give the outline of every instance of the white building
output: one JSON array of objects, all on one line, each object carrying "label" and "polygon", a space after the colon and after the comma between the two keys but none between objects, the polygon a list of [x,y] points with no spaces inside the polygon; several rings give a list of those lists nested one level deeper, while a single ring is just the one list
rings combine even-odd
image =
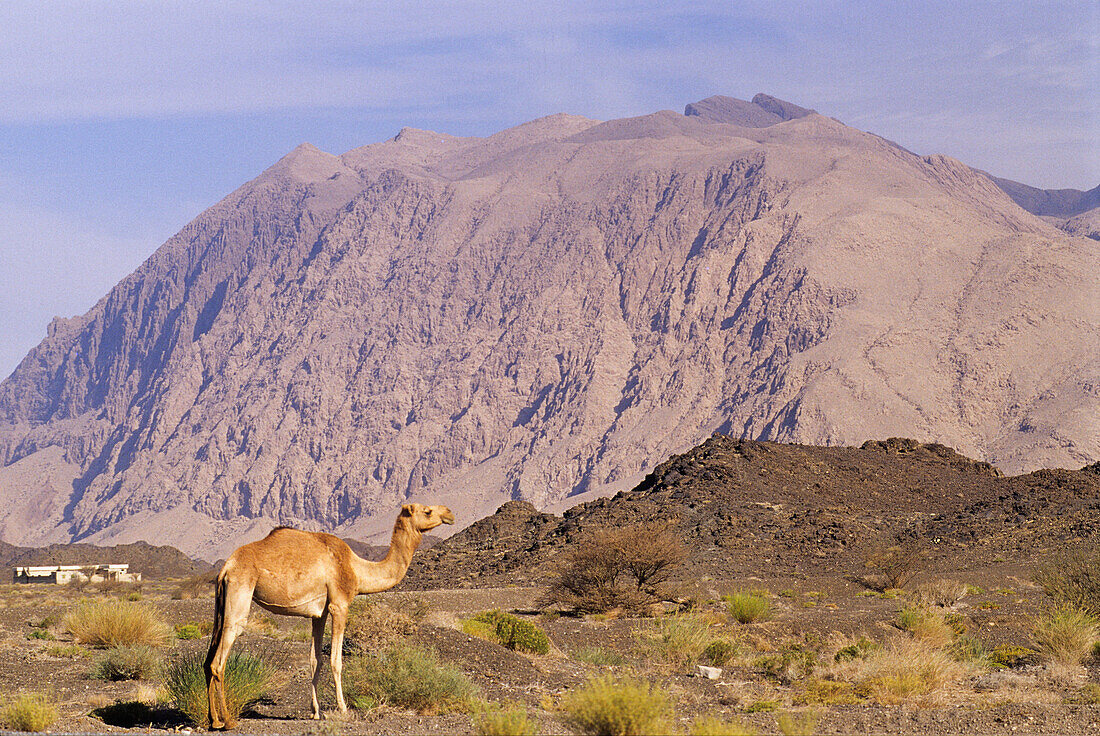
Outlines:
[{"label": "white building", "polygon": [[14,567],[13,583],[33,583],[66,584],[74,580],[85,582],[102,582],[106,581],[129,582],[141,582],[141,574],[128,572],[129,564],[109,564],[105,565],[63,565]]}]

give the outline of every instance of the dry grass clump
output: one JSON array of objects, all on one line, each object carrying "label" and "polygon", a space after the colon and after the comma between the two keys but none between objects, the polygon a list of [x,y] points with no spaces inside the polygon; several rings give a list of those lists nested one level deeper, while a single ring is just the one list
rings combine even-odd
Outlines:
[{"label": "dry grass clump", "polygon": [[33,732],[46,731],[59,717],[58,710],[49,697],[42,693],[21,693],[0,712],[0,722],[6,728],[14,731]]},{"label": "dry grass clump", "polygon": [[660,587],[667,579],[672,569],[686,558],[686,550],[680,538],[665,523],[647,523],[621,529],[603,530],[592,534],[571,550],[554,572],[547,591],[539,601],[544,605],[562,605],[583,613],[598,613],[618,608],[636,610],[665,597]]},{"label": "dry grass clump", "polygon": [[415,710],[425,715],[469,710],[476,696],[476,687],[458,668],[440,662],[435,651],[400,641],[377,657],[355,657],[346,661],[343,681],[345,694],[353,708],[367,709],[382,704]]},{"label": "dry grass clump", "polygon": [[[269,656],[235,647],[227,659],[224,676],[224,689],[228,722],[235,722],[246,708],[267,695],[276,685],[278,666]],[[191,652],[173,658],[168,665],[165,686],[167,698],[196,726],[207,726],[209,704],[204,666],[205,654],[201,652]]]},{"label": "dry grass clump", "polygon": [[1037,617],[1034,622],[1032,635],[1038,645],[1039,650],[1045,659],[1062,665],[1079,665],[1088,657],[1100,636],[1100,625],[1095,617],[1080,609],[1066,606],[1046,613]]},{"label": "dry grass clump", "polygon": [[377,651],[415,632],[416,626],[413,618],[403,611],[392,608],[387,605],[357,599],[351,605],[345,632],[344,652],[353,653]]},{"label": "dry grass clump", "polygon": [[919,571],[923,563],[923,549],[921,543],[916,540],[909,540],[904,542],[895,544],[879,543],[869,548],[864,557],[864,566],[869,572],[858,578],[858,582],[868,588],[881,593],[893,589],[900,589],[906,586]]},{"label": "dry grass clump", "polygon": [[893,705],[911,701],[932,703],[950,686],[977,672],[974,665],[957,661],[944,651],[918,639],[899,638],[889,641],[881,648],[868,651],[865,657],[838,664],[833,669],[833,677],[854,682],[856,694],[884,705]]},{"label": "dry grass clump", "polygon": [[664,690],[647,682],[630,679],[616,679],[608,676],[590,679],[583,687],[565,696],[561,704],[568,724],[580,733],[592,736],[642,736],[670,733],[673,720],[673,711],[669,696]]},{"label": "dry grass clump", "polygon": [[757,731],[736,721],[726,721],[714,716],[697,718],[688,729],[688,736],[756,736]]},{"label": "dry grass clump", "polygon": [[480,736],[534,736],[538,730],[538,723],[530,718],[526,709],[521,703],[510,705],[500,705],[490,706],[473,718],[475,732]]},{"label": "dry grass clump", "polygon": [[1068,550],[1053,556],[1038,568],[1034,576],[1035,582],[1060,605],[1076,608],[1100,618],[1100,546],[1095,546],[1090,549],[1078,549]]},{"label": "dry grass clump", "polygon": [[102,653],[93,666],[89,674],[92,678],[110,681],[117,681],[151,679],[160,672],[162,665],[161,655],[153,648],[146,645],[115,646]]},{"label": "dry grass clump", "polygon": [[645,656],[670,664],[680,666],[693,664],[698,661],[703,653],[714,640],[711,629],[712,623],[707,617],[694,613],[683,613],[663,617],[654,621],[651,627],[635,629],[634,634],[638,642],[639,648]]},{"label": "dry grass clump", "polygon": [[909,633],[916,639],[936,648],[941,648],[951,643],[956,632],[946,623],[942,615],[933,610],[925,608],[904,608],[898,614],[895,622],[898,628]]},{"label": "dry grass clump", "polygon": [[935,606],[944,607],[950,607],[962,600],[970,592],[970,586],[957,580],[944,578],[938,578],[918,585],[914,590],[911,596],[913,603],[919,607]]},{"label": "dry grass clump", "polygon": [[745,591],[739,591],[724,597],[730,616],[740,623],[745,624],[767,619],[771,613],[771,605],[764,593],[756,591],[751,592]]},{"label": "dry grass clump", "polygon": [[99,647],[143,644],[153,646],[165,643],[172,636],[172,629],[162,621],[159,615],[153,608],[141,603],[115,600],[82,601],[64,617],[64,628],[76,638],[79,643]]}]

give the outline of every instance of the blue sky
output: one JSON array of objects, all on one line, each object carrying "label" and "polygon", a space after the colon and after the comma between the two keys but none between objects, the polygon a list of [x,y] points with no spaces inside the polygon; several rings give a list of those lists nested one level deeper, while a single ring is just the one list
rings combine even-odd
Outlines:
[{"label": "blue sky", "polygon": [[1002,2],[624,2],[495,3],[481,2],[169,2],[17,0],[0,5],[0,273],[0,376],[6,376],[44,334],[51,316],[81,314],[191,218],[305,140],[333,153],[390,137],[405,125],[479,136],[543,115],[563,111],[605,120],[673,108],[716,93],[748,98],[761,90],[879,134],[921,153],[943,152],[996,174],[1038,186],[1088,189],[1100,183],[1100,12],[1094,0],[1054,3]]}]

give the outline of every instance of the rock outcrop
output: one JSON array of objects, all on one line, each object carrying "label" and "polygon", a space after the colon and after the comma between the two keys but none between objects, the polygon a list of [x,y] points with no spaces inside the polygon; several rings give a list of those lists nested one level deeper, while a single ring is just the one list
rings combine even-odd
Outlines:
[{"label": "rock outcrop", "polygon": [[789,118],[761,128],[668,111],[606,123],[560,114],[481,139],[404,128],[394,139],[333,156],[304,144],[189,224],[83,316],[53,321],[45,338],[0,386],[0,535],[13,543],[154,540],[211,559],[281,523],[385,540],[397,504],[407,499],[443,501],[469,522],[511,498],[542,507],[581,493],[606,494],[630,487],[658,463],[718,431],[743,437],[847,445],[898,434],[941,443],[1013,472],[1049,466],[1079,467],[1100,457],[1100,352],[1095,243],[1066,235],[1016,206],[992,181],[951,158],[915,156],[881,139],[785,103],[765,100],[759,114]]}]

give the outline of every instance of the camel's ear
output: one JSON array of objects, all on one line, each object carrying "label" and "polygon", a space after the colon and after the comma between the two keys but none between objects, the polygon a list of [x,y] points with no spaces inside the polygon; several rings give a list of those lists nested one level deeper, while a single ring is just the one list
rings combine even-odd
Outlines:
[{"label": "camel's ear", "polygon": [[411,516],[414,512],[413,504],[403,504],[401,511],[400,516]]}]

